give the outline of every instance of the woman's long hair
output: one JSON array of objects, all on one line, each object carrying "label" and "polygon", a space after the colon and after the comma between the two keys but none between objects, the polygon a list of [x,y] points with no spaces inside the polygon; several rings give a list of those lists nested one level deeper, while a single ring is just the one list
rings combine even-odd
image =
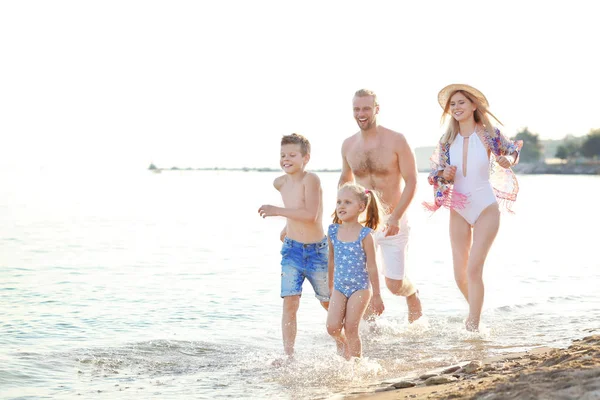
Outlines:
[{"label": "woman's long hair", "polygon": [[441,140],[442,143],[452,143],[459,131],[459,123],[452,116],[450,112],[450,106],[451,98],[457,93],[461,93],[476,106],[476,110],[474,112],[474,119],[477,124],[481,124],[485,130],[491,133],[494,131],[494,127],[491,123],[488,114],[501,125],[503,125],[489,110],[487,106],[476,97],[467,91],[463,90],[456,90],[449,95],[441,119],[441,123],[443,124],[447,118],[450,118],[447,128]]}]

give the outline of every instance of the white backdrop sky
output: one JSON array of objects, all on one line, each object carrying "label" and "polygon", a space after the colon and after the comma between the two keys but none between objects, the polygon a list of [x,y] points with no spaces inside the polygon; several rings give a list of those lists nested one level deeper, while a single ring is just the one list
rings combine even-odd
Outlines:
[{"label": "white backdrop sky", "polygon": [[339,168],[341,140],[358,130],[352,117],[351,102],[354,91],[365,86],[377,92],[381,102],[380,124],[404,133],[413,147],[434,145],[441,131],[436,93],[448,83],[469,83],[484,92],[510,136],[525,126],[545,139],[559,139],[568,134],[583,135],[600,126],[600,102],[598,5],[592,1],[408,1],[216,1],[4,1],[0,2],[0,134],[2,138],[0,167],[7,169],[75,167],[83,170],[101,165],[130,169],[144,169],[152,162],[160,167],[265,166],[277,168],[280,136],[294,131],[305,135],[313,142],[312,168]]}]

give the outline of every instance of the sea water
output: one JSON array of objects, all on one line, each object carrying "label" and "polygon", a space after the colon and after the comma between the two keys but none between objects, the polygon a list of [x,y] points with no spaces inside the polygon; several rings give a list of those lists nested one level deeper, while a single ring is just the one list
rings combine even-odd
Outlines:
[{"label": "sea water", "polygon": [[[272,362],[283,357],[280,322],[281,315],[279,234],[285,222],[282,218],[260,218],[257,211],[261,204],[282,204],[278,193],[271,184],[277,172],[207,171],[106,171],[101,173],[39,170],[21,174],[1,171],[0,200],[0,397],[8,399],[69,398],[125,399],[238,398],[300,399],[328,398],[368,389],[381,381],[453,363],[542,346],[563,346],[600,329],[600,262],[598,244],[600,176],[518,175],[521,190],[512,215],[503,214],[500,230],[484,267],[485,297],[481,333],[469,333],[463,328],[468,306],[454,282],[446,210],[430,214],[419,205],[433,196],[425,174],[419,174],[419,186],[408,216],[412,227],[407,271],[419,290],[425,315],[413,325],[408,324],[406,301],[382,289],[386,312],[372,325],[362,324],[363,360],[348,362],[336,355],[334,343],[325,330],[325,314],[306,281],[299,311],[295,361],[277,368]],[[325,229],[334,210],[338,173],[319,173],[324,191]]]}]

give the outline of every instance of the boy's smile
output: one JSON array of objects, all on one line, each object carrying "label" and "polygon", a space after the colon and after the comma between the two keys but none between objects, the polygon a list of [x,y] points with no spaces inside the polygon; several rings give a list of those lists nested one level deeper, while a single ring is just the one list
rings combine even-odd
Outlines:
[{"label": "boy's smile", "polygon": [[296,172],[304,167],[308,160],[308,155],[303,156],[301,150],[301,146],[297,144],[286,144],[281,146],[280,166],[287,174]]}]

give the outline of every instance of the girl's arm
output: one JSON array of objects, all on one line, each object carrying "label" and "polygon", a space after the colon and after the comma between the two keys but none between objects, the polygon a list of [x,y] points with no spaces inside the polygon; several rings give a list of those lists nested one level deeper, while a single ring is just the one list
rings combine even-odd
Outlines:
[{"label": "girl's arm", "polygon": [[385,309],[381,295],[379,281],[379,276],[376,259],[375,247],[372,235],[368,234],[362,242],[366,257],[367,269],[373,292],[372,301],[371,301],[373,310],[376,315],[381,315]]}]

